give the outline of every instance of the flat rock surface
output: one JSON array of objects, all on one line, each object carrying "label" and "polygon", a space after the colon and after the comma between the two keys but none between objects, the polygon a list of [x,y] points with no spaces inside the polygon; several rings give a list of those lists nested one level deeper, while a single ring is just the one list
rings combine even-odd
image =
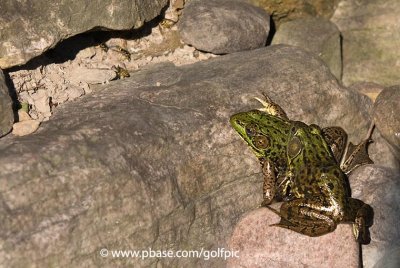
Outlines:
[{"label": "flat rock surface", "polygon": [[[226,262],[220,258],[205,260],[201,258],[149,258],[145,259],[100,257],[99,253],[102,248],[113,250],[138,250],[151,248],[155,250],[193,250],[227,248],[227,242],[242,214],[256,207],[261,201],[262,178],[258,162],[244,143],[229,125],[229,118],[233,113],[260,107],[253,97],[265,92],[285,109],[290,118],[322,126],[341,125],[349,134],[351,139],[357,142],[364,137],[369,125],[370,100],[365,96],[341,86],[318,57],[297,48],[278,45],[252,51],[232,54],[195,64],[178,67],[171,65],[156,66],[131,74],[130,78],[113,82],[85,97],[67,104],[33,134],[25,137],[6,137],[0,140],[0,244],[0,264],[11,267],[39,266],[113,266],[134,264],[138,266],[153,267],[160,265],[167,267],[222,267]],[[327,251],[338,250],[323,244]]]},{"label": "flat rock surface", "polygon": [[320,237],[310,237],[282,228],[271,226],[268,225],[279,222],[280,217],[266,208],[260,208],[245,215],[235,228],[229,244],[229,249],[235,251],[239,251],[240,258],[229,258],[227,267],[237,267],[262,268],[267,267],[274,268],[323,267],[329,268],[338,267],[358,268],[358,246],[353,237],[351,225],[340,224],[334,232]]},{"label": "flat rock surface", "polygon": [[7,86],[5,82],[5,78],[3,73],[1,69],[0,70],[0,137],[10,132],[11,129],[14,122],[14,116],[12,108],[12,102],[10,97],[9,94]]},{"label": "flat rock surface", "polygon": [[193,46],[199,50],[210,52],[216,54],[222,54],[229,53],[257,48],[265,46],[270,28],[270,17],[264,10],[242,1],[222,0],[201,1],[197,0],[193,0],[187,4],[184,10],[182,18],[179,24],[179,29],[184,42]]},{"label": "flat rock surface", "polygon": [[373,82],[387,86],[400,84],[400,65],[398,60],[400,57],[400,27],[398,14],[400,13],[400,2],[397,0],[341,0],[331,20],[337,25],[342,34],[343,40],[343,81],[345,85],[349,85],[358,82],[364,81]]},{"label": "flat rock surface", "polygon": [[23,64],[34,57],[53,47],[59,42],[71,36],[94,29],[103,29],[126,30],[142,26],[144,22],[155,18],[167,4],[168,0],[123,1],[83,0],[71,1],[63,0],[54,2],[50,1],[36,0],[19,1],[9,0],[0,1],[0,26],[0,34],[2,41],[0,44],[0,68],[4,69],[17,65]]}]

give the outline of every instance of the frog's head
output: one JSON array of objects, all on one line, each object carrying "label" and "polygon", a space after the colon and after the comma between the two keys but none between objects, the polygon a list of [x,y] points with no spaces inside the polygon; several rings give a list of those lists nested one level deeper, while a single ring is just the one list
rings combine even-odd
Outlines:
[{"label": "frog's head", "polygon": [[232,126],[247,143],[251,148],[255,155],[260,159],[268,159],[276,163],[281,162],[286,156],[286,149],[288,142],[290,130],[290,123],[289,121],[267,113],[257,110],[251,110],[253,111],[244,112],[233,115],[230,119],[230,122]]}]

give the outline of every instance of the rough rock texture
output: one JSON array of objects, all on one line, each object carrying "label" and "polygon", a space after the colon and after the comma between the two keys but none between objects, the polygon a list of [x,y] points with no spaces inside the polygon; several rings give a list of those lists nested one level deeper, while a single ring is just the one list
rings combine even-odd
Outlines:
[{"label": "rough rock texture", "polygon": [[210,52],[216,54],[223,54],[252,49],[264,46],[266,43],[269,31],[270,16],[263,10],[247,3],[241,1],[223,0],[213,0],[209,1],[193,0],[185,6],[179,27],[182,39],[185,43],[193,45],[197,49]]},{"label": "rough rock texture", "polygon": [[[109,33],[105,32],[87,33],[72,37],[59,44],[49,53],[42,55],[26,65],[9,72],[10,77],[20,102],[29,103],[29,113],[32,118],[41,121],[46,121],[50,117],[55,106],[60,107],[64,104],[82,95],[90,93],[94,84],[107,83],[116,77],[115,67],[119,66],[131,72],[141,69],[148,65],[163,62],[172,62],[177,65],[187,64],[206,59],[215,55],[201,52],[190,46],[182,46],[176,27],[166,28],[155,21],[147,24],[139,30],[123,34],[126,38],[136,36],[132,39],[123,39],[121,33],[115,32]],[[117,48],[122,48],[131,53],[130,58],[120,52]],[[99,45],[100,40],[105,40],[104,45],[109,49],[102,49]],[[59,59],[72,59],[64,61]],[[114,36],[107,41],[105,39]]]},{"label": "rough rock texture", "polygon": [[287,0],[283,1],[279,0],[250,0],[248,1],[258,6],[263,8],[270,14],[272,14],[272,17],[278,28],[281,23],[290,20],[307,17],[319,17],[330,18],[332,15],[337,5],[340,0],[332,0],[328,1],[324,0]]},{"label": "rough rock texture", "polygon": [[[227,267],[235,267],[262,268],[266,267],[273,268],[322,267],[330,268],[335,267],[347,267],[358,268],[358,246],[354,239],[350,225],[338,225],[337,229],[332,233],[316,238],[305,236],[289,230],[277,227],[271,227],[268,225],[279,222],[280,217],[275,214],[270,212],[267,208],[261,208],[247,214],[236,226],[229,243],[229,248],[235,251],[239,251],[240,258],[229,258]],[[327,246],[331,248],[336,250],[327,250]],[[328,245],[323,247],[320,245]]]},{"label": "rough rock texture", "polygon": [[[264,91],[285,109],[290,118],[324,126],[341,125],[348,131],[352,140],[357,141],[364,137],[369,124],[366,114],[371,103],[367,97],[340,86],[319,58],[295,47],[272,46],[266,48],[228,55],[199,63],[178,67],[164,65],[133,73],[130,78],[111,83],[100,90],[68,104],[49,121],[44,123],[35,134],[18,138],[7,136],[0,141],[0,262],[8,267],[89,266],[119,266],[131,264],[148,267],[221,267],[225,262],[220,257],[206,261],[201,258],[149,258],[142,260],[135,258],[102,258],[99,254],[101,248],[142,250],[189,249],[195,250],[225,248],[233,228],[243,213],[256,207],[261,201],[261,177],[259,164],[243,142],[229,125],[229,116],[234,113],[260,106],[252,97]],[[329,250],[329,245],[324,244],[319,246]]]},{"label": "rough rock texture", "polygon": [[[361,199],[372,206],[374,210],[374,224],[370,229],[372,241],[369,245],[363,247],[363,256],[365,268],[371,268],[386,254],[391,252],[400,246],[400,230],[398,226],[400,215],[400,199],[399,195],[400,189],[400,174],[399,170],[395,170],[374,165],[368,165],[356,169],[351,175],[349,179],[351,186],[353,196]],[[399,267],[397,266],[376,266],[379,267]]]},{"label": "rough rock texture", "polygon": [[55,46],[60,41],[74,35],[93,29],[103,29],[126,30],[142,26],[144,22],[155,18],[167,4],[168,0],[123,1],[84,0],[72,1],[65,0],[54,1],[29,0],[25,1],[5,0],[0,2],[0,34],[2,42],[0,44],[0,68],[6,68],[25,63],[32,58]]},{"label": "rough rock texture", "polygon": [[396,268],[400,267],[400,246],[386,253],[373,267],[374,268],[383,268],[381,267],[390,268]]},{"label": "rough rock texture", "polygon": [[377,127],[380,131],[385,139],[392,145],[394,150],[395,150],[400,162],[400,86],[394,86],[389,88],[384,89],[378,96],[374,105],[374,120]]},{"label": "rough rock texture", "polygon": [[7,86],[5,82],[5,78],[3,73],[1,69],[0,70],[0,137],[1,137],[11,131],[12,125],[14,121],[14,116],[12,108],[12,102],[10,97],[9,94]]},{"label": "rough rock texture", "polygon": [[371,100],[375,102],[376,99],[380,93],[385,87],[382,85],[371,82],[358,82],[351,85],[350,88],[359,92],[363,94],[368,96]]},{"label": "rough rock texture", "polygon": [[320,56],[323,61],[327,64],[332,72],[338,80],[341,80],[342,69],[341,54],[341,42],[340,33],[335,24],[323,18],[303,18],[283,23],[273,37],[272,44],[285,44],[297,46],[314,53]]},{"label": "rough rock texture", "polygon": [[388,86],[400,84],[400,64],[399,60],[400,56],[400,23],[399,25],[400,2],[397,0],[342,0],[338,6],[331,20],[339,27],[343,37],[343,82],[348,85],[361,81],[368,81]]}]

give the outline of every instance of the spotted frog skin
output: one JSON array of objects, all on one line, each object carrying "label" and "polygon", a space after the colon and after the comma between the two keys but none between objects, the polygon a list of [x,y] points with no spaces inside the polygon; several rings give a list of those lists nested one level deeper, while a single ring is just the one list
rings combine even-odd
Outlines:
[{"label": "spotted frog skin", "polygon": [[[371,207],[360,200],[351,198],[350,189],[346,174],[357,166],[363,164],[370,163],[370,159],[358,148],[366,148],[367,141],[356,146],[357,150],[350,151],[347,155],[346,165],[341,168],[340,164],[346,144],[347,136],[343,129],[336,127],[321,128],[315,124],[308,125],[302,122],[289,120],[286,114],[281,107],[271,101],[269,97],[265,96],[266,101],[256,98],[264,105],[262,109],[239,113],[231,116],[230,121],[232,126],[247,143],[260,162],[264,176],[263,193],[263,204],[281,217],[280,222],[272,225],[289,229],[310,236],[319,236],[334,231],[338,223],[353,223],[353,231],[357,241],[362,244],[368,244],[370,240],[369,228],[372,224],[373,216],[373,211]],[[279,211],[272,208],[270,204],[276,201],[283,201]]]}]

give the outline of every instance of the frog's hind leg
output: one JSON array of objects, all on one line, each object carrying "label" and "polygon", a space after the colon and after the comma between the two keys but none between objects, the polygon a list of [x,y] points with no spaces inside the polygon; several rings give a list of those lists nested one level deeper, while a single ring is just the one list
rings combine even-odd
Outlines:
[{"label": "frog's hind leg", "polygon": [[318,206],[318,202],[313,202],[309,200],[300,199],[296,199],[289,202],[283,203],[281,207],[279,212],[276,210],[268,206],[269,209],[280,216],[281,218],[280,222],[270,226],[276,226],[292,230],[299,233],[307,235],[313,237],[318,236],[332,232],[336,229],[337,224],[334,218],[328,215],[322,211],[312,208]]},{"label": "frog's hind leg", "polygon": [[360,244],[369,244],[371,239],[370,236],[369,227],[373,225],[373,219],[374,213],[372,207],[360,200],[351,198],[349,200],[349,209],[346,211],[344,221],[351,222],[353,223],[353,232],[356,239]]}]

